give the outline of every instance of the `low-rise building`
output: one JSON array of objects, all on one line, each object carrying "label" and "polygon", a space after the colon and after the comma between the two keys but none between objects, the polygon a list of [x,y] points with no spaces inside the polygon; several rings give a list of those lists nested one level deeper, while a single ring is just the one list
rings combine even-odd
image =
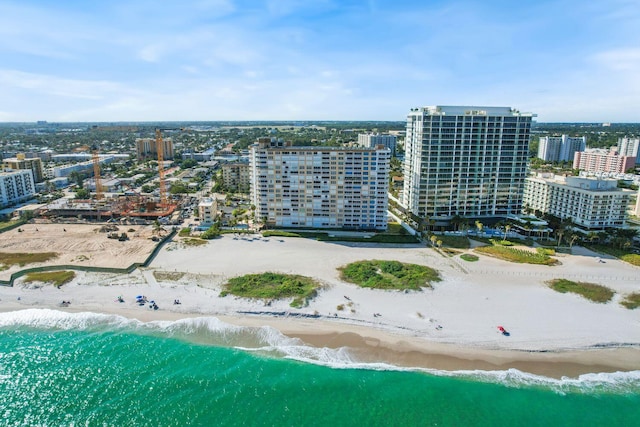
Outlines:
[{"label": "low-rise building", "polygon": [[617,188],[617,180],[579,177],[567,177],[548,174],[539,174],[526,179],[523,201],[525,206],[529,209],[552,215],[562,219],[571,219],[573,224],[586,230],[624,227],[627,216],[627,208],[633,191]]},{"label": "low-rise building", "polygon": [[205,226],[209,227],[213,225],[217,217],[217,202],[215,198],[204,198],[199,202],[198,209],[199,217],[201,226]]}]

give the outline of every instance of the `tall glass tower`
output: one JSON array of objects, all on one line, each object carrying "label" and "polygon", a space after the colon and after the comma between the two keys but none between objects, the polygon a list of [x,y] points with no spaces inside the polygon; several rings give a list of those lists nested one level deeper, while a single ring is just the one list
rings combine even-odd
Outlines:
[{"label": "tall glass tower", "polygon": [[508,107],[452,106],[431,106],[410,110],[407,121],[405,148],[403,205],[416,216],[444,222],[458,216],[469,218],[499,218],[521,213],[524,184],[526,176],[531,123],[534,114],[521,112]]}]

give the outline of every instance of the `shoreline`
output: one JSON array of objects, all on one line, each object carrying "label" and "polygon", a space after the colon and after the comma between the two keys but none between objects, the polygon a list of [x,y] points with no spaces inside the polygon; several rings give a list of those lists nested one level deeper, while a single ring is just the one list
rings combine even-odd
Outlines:
[{"label": "shoreline", "polygon": [[[637,291],[638,268],[579,247],[572,255],[559,255],[562,264],[552,267],[514,264],[482,256],[479,262],[467,263],[454,257],[445,257],[428,248],[419,246],[334,243],[292,238],[272,239],[246,239],[224,236],[199,247],[186,247],[171,241],[160,251],[150,266],[127,274],[77,272],[76,278],[59,289],[49,285],[19,281],[12,287],[0,287],[0,312],[43,308],[69,312],[87,312],[113,314],[144,322],[199,317],[215,317],[229,324],[254,327],[269,326],[313,346],[333,348],[347,347],[356,360],[368,363],[387,363],[404,368],[441,369],[446,371],[503,370],[513,369],[553,378],[572,377],[590,373],[640,370],[640,310],[628,310],[619,304],[624,294]],[[386,259],[429,266],[439,271],[443,279],[428,290],[407,292],[364,289],[340,280],[338,268],[350,262],[369,259]],[[222,286],[231,277],[268,271],[315,277],[324,287],[306,308],[289,308],[289,300],[263,301],[220,295]],[[593,303],[573,294],[561,294],[549,289],[545,282],[555,276],[604,284],[616,291],[615,299],[605,304]],[[145,295],[159,304],[157,311],[135,305],[135,295]],[[512,334],[506,338],[495,328],[503,326]],[[59,307],[62,300],[71,301],[70,307]],[[121,294],[126,303],[115,301]],[[177,298],[182,305],[172,305]]]},{"label": "shoreline", "polygon": [[[40,307],[36,309],[48,309],[71,313],[94,313],[119,316],[145,323],[159,321],[174,321],[193,318],[212,317],[231,325],[250,328],[271,327],[288,337],[299,339],[303,343],[319,349],[324,348],[336,349],[345,348],[354,359],[354,363],[376,364],[382,363],[401,368],[455,372],[466,371],[504,371],[516,369],[524,373],[555,379],[574,378],[588,374],[640,371],[640,346],[629,346],[593,347],[540,350],[528,350],[489,348],[459,344],[435,342],[413,335],[402,335],[367,325],[359,325],[326,319],[307,319],[267,316],[224,314],[180,313],[165,311],[155,311],[122,309],[88,310],[76,307]],[[30,308],[12,306],[2,308],[0,312],[9,313]]]}]

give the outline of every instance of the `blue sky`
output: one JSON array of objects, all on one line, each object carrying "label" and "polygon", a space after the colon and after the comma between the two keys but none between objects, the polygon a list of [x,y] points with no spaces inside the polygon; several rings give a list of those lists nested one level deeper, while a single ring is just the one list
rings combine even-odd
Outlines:
[{"label": "blue sky", "polygon": [[3,0],[0,4],[0,121],[294,120],[405,120],[409,108],[430,105],[478,105],[509,106],[538,114],[538,121],[640,122],[640,2],[636,0],[545,1],[527,2],[500,0],[473,1],[335,0],[94,0]]}]

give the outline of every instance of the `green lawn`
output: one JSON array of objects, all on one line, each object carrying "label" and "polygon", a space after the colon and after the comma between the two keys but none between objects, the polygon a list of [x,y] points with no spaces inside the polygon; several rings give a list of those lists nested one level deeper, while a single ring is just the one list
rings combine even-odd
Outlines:
[{"label": "green lawn", "polygon": [[479,257],[475,255],[471,254],[465,254],[467,253],[460,255],[460,258],[466,261],[470,262],[474,262],[479,260]]},{"label": "green lawn", "polygon": [[312,279],[304,276],[267,272],[259,274],[252,274],[236,277],[229,280],[223,287],[224,291],[219,295],[223,297],[229,294],[247,298],[272,299],[278,299],[294,297],[290,305],[293,307],[300,307],[306,305],[308,300],[315,296],[320,285],[319,283]]},{"label": "green lawn", "polygon": [[371,260],[355,262],[339,268],[343,280],[356,284],[362,287],[381,289],[418,290],[424,287],[431,288],[431,282],[441,281],[439,273],[435,270],[425,266],[411,264],[407,264],[395,261]]},{"label": "green lawn", "polygon": [[595,284],[583,282],[575,282],[565,279],[555,279],[547,282],[551,288],[561,293],[566,293],[568,292],[578,294],[591,301],[599,303],[605,303],[610,301],[616,293],[607,287]]}]

